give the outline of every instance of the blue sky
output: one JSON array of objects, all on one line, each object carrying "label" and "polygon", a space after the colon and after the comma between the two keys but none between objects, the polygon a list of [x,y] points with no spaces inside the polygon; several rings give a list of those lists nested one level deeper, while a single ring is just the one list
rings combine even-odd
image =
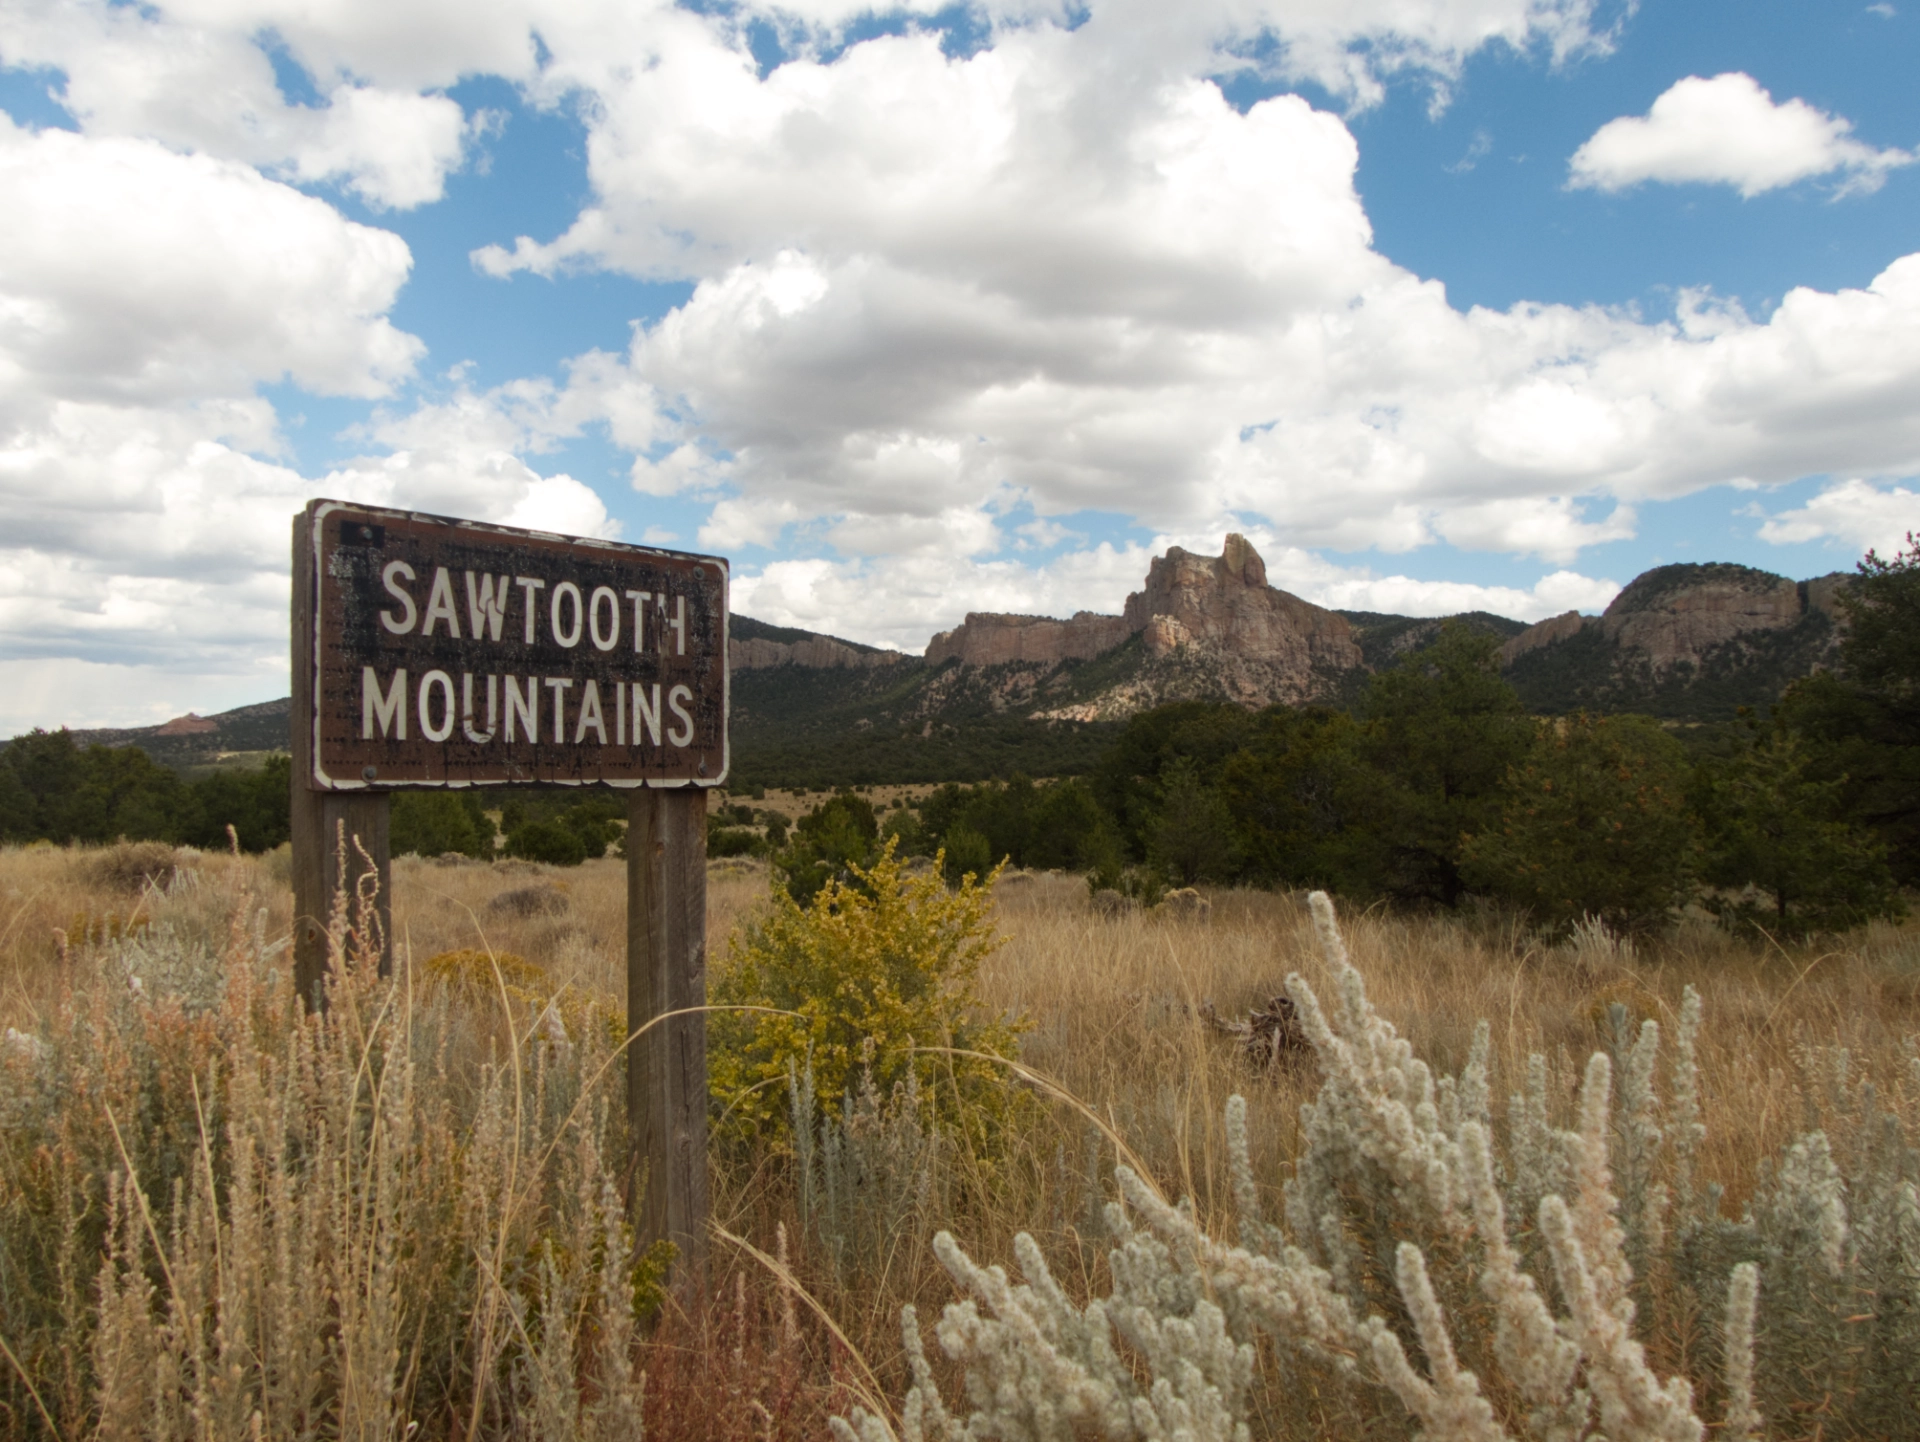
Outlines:
[{"label": "blue sky", "polygon": [[0,210],[28,221],[0,238],[0,487],[0,725],[131,724],[285,694],[285,524],[307,496],[330,494],[728,554],[742,612],[913,650],[969,610],[1115,610],[1165,544],[1214,551],[1228,528],[1253,536],[1276,583],[1328,605],[1435,614],[1476,605],[1528,618],[1603,607],[1615,586],[1666,560],[1737,560],[1800,577],[1840,568],[1920,525],[1920,38],[1905,5],[1487,0],[957,6],[875,13],[829,0],[780,8],[607,4],[234,0],[220,7],[22,4],[0,17]]}]

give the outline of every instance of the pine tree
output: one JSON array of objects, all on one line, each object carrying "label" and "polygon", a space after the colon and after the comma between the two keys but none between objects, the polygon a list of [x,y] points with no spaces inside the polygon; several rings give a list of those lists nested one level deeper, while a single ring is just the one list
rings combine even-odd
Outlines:
[{"label": "pine tree", "polygon": [[1372,888],[1408,901],[1456,906],[1470,887],[1461,865],[1462,836],[1490,827],[1498,813],[1500,789],[1510,768],[1525,754],[1532,728],[1516,691],[1501,677],[1497,662],[1498,638],[1449,621],[1434,645],[1371,679],[1362,707],[1368,723],[1361,751],[1378,778],[1364,809],[1373,815],[1378,842]]},{"label": "pine tree", "polygon": [[1469,877],[1504,899],[1529,909],[1540,924],[1560,929],[1591,914],[1619,933],[1642,930],[1663,920],[1691,894],[1697,825],[1687,806],[1685,757],[1679,745],[1647,717],[1593,717],[1584,714],[1543,724],[1527,759],[1509,773],[1500,795],[1498,823],[1464,839],[1462,854]]},{"label": "pine tree", "polygon": [[1870,550],[1858,565],[1858,574],[1838,598],[1848,624],[1838,673],[1822,672],[1795,685],[1784,699],[1779,715],[1809,743],[1812,774],[1841,783],[1840,799],[1848,815],[1874,828],[1885,839],[1893,875],[1908,885],[1920,883],[1920,538],[1909,532],[1906,549],[1887,559]]},{"label": "pine tree", "polygon": [[1785,729],[1754,733],[1729,760],[1703,765],[1696,783],[1697,805],[1705,824],[1704,880],[1726,891],[1706,903],[1730,926],[1757,926],[1776,936],[1850,929],[1872,918],[1897,916],[1903,909],[1881,840],[1870,831],[1847,820],[1843,812],[1844,778],[1816,779],[1805,744]]}]

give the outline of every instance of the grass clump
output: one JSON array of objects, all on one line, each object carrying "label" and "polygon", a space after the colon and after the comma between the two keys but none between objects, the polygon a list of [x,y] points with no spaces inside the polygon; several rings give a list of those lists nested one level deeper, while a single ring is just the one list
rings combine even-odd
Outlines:
[{"label": "grass clump", "polygon": [[618,1048],[625,1038],[625,1016],[601,1000],[570,984],[557,983],[548,968],[512,952],[494,952],[479,948],[462,948],[434,954],[421,967],[426,982],[445,989],[452,998],[483,1013],[503,1006],[516,1017],[530,1018],[529,1035],[566,1045],[590,1030],[600,1045]]},{"label": "grass clump", "polygon": [[138,895],[149,887],[166,887],[182,867],[182,857],[172,846],[156,841],[123,841],[89,855],[83,867],[88,879],[100,888]]},{"label": "grass clump", "polygon": [[990,1150],[1013,1105],[1005,1070],[992,1059],[1013,1057],[1021,1023],[987,1015],[975,985],[981,963],[1000,945],[992,933],[990,884],[967,877],[950,892],[937,872],[908,877],[888,844],[870,870],[850,863],[851,881],[828,878],[805,906],[776,886],[769,916],[741,930],[711,992],[715,1004],[769,1009],[716,1013],[710,1023],[709,1062],[712,1093],[723,1114],[722,1130],[738,1138],[779,1133],[788,1120],[791,1078],[806,1070],[828,1116],[838,1115],[842,1099],[862,1083],[885,1095],[912,1076],[931,1118]]}]

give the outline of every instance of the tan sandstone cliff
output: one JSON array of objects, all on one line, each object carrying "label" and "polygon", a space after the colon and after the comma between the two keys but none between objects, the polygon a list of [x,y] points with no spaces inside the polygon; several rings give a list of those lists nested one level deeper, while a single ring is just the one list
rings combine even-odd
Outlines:
[{"label": "tan sandstone cliff", "polygon": [[782,642],[759,637],[743,638],[729,637],[729,668],[735,671],[793,664],[819,668],[863,668],[888,665],[904,659],[901,653],[882,650],[863,650],[824,636],[809,636],[797,642]]},{"label": "tan sandstone cliff", "polygon": [[1842,572],[1801,583],[1749,567],[1727,563],[1669,565],[1644,573],[1619,593],[1600,617],[1586,617],[1571,611],[1538,623],[1507,641],[1501,649],[1502,665],[1594,627],[1613,645],[1636,652],[1657,676],[1681,665],[1698,666],[1712,649],[1749,633],[1781,630],[1798,625],[1811,610],[1839,620],[1835,599],[1848,580]]},{"label": "tan sandstone cliff", "polygon": [[936,664],[956,658],[969,665],[992,665],[1013,662],[1055,664],[1070,659],[1090,659],[1124,642],[1131,633],[1124,618],[1081,611],[1069,620],[997,613],[969,613],[960,627],[936,635],[926,648],[926,660]]},{"label": "tan sandstone cliff", "polygon": [[1149,656],[1161,656],[1187,644],[1213,648],[1228,656],[1264,661],[1298,673],[1304,682],[1313,671],[1340,671],[1360,666],[1364,661],[1347,619],[1267,584],[1265,564],[1249,542],[1236,533],[1227,535],[1222,556],[1206,557],[1175,547],[1152,562],[1144,589],[1128,597],[1124,615],[1130,631],[1142,631]]},{"label": "tan sandstone cliff", "polygon": [[1120,715],[1189,694],[1223,694],[1252,705],[1309,700],[1325,691],[1330,677],[1363,665],[1363,657],[1345,618],[1268,585],[1263,560],[1244,536],[1228,535],[1221,556],[1203,556],[1175,547],[1152,561],[1143,589],[1130,596],[1120,617],[1082,612],[1068,620],[971,612],[961,626],[935,637],[926,651],[928,662],[1053,667],[1070,660],[1090,660],[1140,634],[1146,660],[1140,673],[1099,698],[1040,714],[1075,719]]}]

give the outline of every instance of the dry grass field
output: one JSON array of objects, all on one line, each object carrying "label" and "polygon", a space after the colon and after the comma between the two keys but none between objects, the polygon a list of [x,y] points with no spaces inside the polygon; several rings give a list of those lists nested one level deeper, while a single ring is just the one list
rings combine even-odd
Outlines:
[{"label": "dry grass field", "polygon": [[[1912,1125],[1920,1038],[1920,926],[1882,927],[1814,946],[1746,944],[1696,920],[1641,946],[1547,947],[1500,915],[1422,918],[1347,912],[1342,924],[1373,1003],[1441,1074],[1464,1066],[1478,1020],[1490,1023],[1492,1116],[1500,1128],[1533,1053],[1544,1055],[1558,1124],[1568,1125],[1588,1056],[1612,1044],[1611,1004],[1671,1031],[1688,985],[1705,1003],[1699,1050],[1706,1136],[1698,1171],[1723,1186],[1722,1213],[1736,1217],[1762,1180],[1764,1163],[1810,1126],[1825,1126],[1839,1149],[1863,1122],[1862,1080]],[[1110,1197],[1115,1145],[1080,1112],[1048,1098],[1007,1157],[946,1157],[938,1183],[888,1217],[851,1263],[830,1266],[799,1220],[791,1164],[779,1150],[716,1156],[716,1224],[771,1253],[788,1246],[794,1272],[853,1349],[830,1341],[819,1318],[737,1248],[718,1242],[710,1299],[675,1298],[635,1345],[652,1436],[817,1436],[871,1374],[891,1397],[905,1385],[898,1315],[908,1301],[929,1321],[956,1292],[927,1245],[942,1226],[982,1261],[1010,1261],[1016,1232],[1033,1234],[1072,1295],[1107,1285],[1099,1206]],[[1302,897],[1243,891],[1215,893],[1206,917],[1095,913],[1080,878],[1014,873],[995,888],[1000,945],[980,974],[983,1004],[1027,1023],[1020,1059],[1094,1112],[1169,1197],[1189,1196],[1205,1229],[1231,1237],[1233,1202],[1222,1116],[1230,1095],[1246,1097],[1255,1174],[1272,1216],[1302,1142],[1301,1107],[1321,1085],[1311,1054],[1258,1070],[1201,1013],[1243,1016],[1299,972],[1324,1000],[1334,995]],[[32,1066],[111,1010],[93,993],[130,984],[105,961],[126,936],[164,930],[229,960],[244,953],[261,996],[243,1025],[234,1001],[180,1052],[206,1068],[191,1096],[210,1095],[247,1037],[277,1036],[269,979],[289,926],[285,857],[183,856],[180,877],[156,886],[105,854],[40,847],[0,851],[0,1021],[13,1106]],[[571,870],[403,859],[394,866],[393,918],[402,981],[424,996],[428,958],[470,947],[521,956],[545,972],[541,986],[618,1009],[623,993],[624,863],[600,860]],[[588,1386],[579,1413],[514,1416],[516,1406],[547,1406],[545,1334],[450,1247],[433,1275],[447,1306],[471,1308],[395,1343],[397,1404],[368,1435],[482,1436],[618,1435]],[[155,1150],[131,1138],[112,1144],[41,1117],[46,1141],[7,1151],[0,1324],[14,1357],[0,1429],[17,1436],[101,1427],[68,1332],[98,1295],[92,1275],[64,1278],[66,1302],[24,1302],[35,1230],[26,1215],[62,1168]],[[518,1076],[485,1000],[434,1021],[439,1073],[423,1059],[416,1087],[443,1086],[444,1156],[466,1169],[501,1069]],[[710,966],[725,967],[729,937],[768,905],[764,864],[714,863],[709,880]],[[542,1199],[514,1245],[539,1250],[581,1216]],[[1256,1412],[1266,1435],[1310,1435],[1313,1409],[1271,1400]],[[78,1209],[110,1207],[110,1187],[69,1178]],[[462,1029],[491,1038],[489,1056],[451,1065]],[[75,1095],[130,1094],[134,1083],[74,1075]],[[492,1213],[466,1235],[493,1245],[518,1223]],[[1826,1436],[1818,1419],[1778,1419],[1768,1436]],[[165,976],[142,977],[137,1006],[162,1008]],[[424,1217],[458,1210],[453,1195],[404,1202]],[[58,1225],[95,1238],[107,1222],[74,1214]],[[1653,1335],[1654,1359],[1679,1367],[1678,1342]],[[617,1117],[579,1145],[617,1146]],[[580,1128],[571,1114],[552,1126],[552,1149]],[[452,1359],[433,1363],[418,1338],[432,1333]],[[157,1114],[136,1109],[114,1125],[137,1129]],[[174,1167],[186,1195],[194,1188],[191,1159]],[[489,1398],[488,1366],[513,1371]]]}]

